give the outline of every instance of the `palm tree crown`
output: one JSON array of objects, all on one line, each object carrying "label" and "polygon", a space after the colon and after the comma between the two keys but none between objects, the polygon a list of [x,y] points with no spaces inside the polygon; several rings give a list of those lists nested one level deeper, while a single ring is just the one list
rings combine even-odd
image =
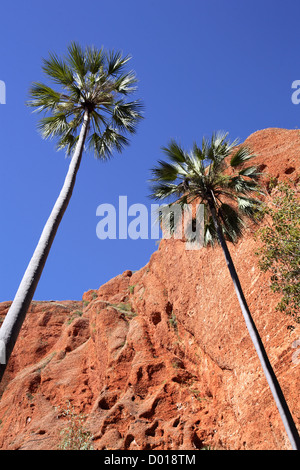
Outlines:
[{"label": "palm tree crown", "polygon": [[161,199],[176,198],[170,205],[175,203],[190,204],[194,201],[204,204],[205,215],[204,234],[204,244],[213,244],[218,238],[215,224],[213,220],[214,211],[224,236],[230,241],[235,243],[242,235],[245,215],[255,220],[260,208],[260,201],[253,195],[259,192],[259,180],[260,174],[257,166],[246,166],[246,162],[256,156],[247,147],[241,146],[237,147],[237,140],[231,143],[227,139],[227,133],[218,132],[213,134],[210,142],[203,137],[201,149],[195,142],[189,154],[173,139],[163,150],[170,161],[159,161],[158,166],[151,170],[154,177],[150,180],[152,192],[151,197],[155,199]]},{"label": "palm tree crown", "polygon": [[38,126],[44,138],[58,137],[57,149],[65,148],[68,154],[72,153],[75,148],[79,138],[79,130],[86,112],[88,113],[89,133],[87,140],[89,150],[92,150],[97,158],[109,158],[115,148],[119,153],[129,142],[126,134],[135,132],[137,122],[142,118],[141,113],[142,105],[139,100],[127,101],[126,97],[135,91],[136,76],[133,71],[124,72],[124,67],[130,59],[130,55],[123,58],[121,52],[106,52],[89,46],[84,49],[76,43],[72,43],[68,48],[68,54],[62,59],[51,53],[48,59],[43,59],[43,69],[46,74],[55,84],[60,86],[58,91],[40,82],[34,82],[29,91],[31,99],[27,104],[40,112],[42,111],[49,115],[41,119]]}]

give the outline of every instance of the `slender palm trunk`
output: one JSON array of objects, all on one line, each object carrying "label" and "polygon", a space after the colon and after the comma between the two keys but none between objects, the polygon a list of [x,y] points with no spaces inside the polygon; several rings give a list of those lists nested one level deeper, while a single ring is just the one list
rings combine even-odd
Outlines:
[{"label": "slender palm trunk", "polygon": [[77,145],[68,170],[62,189],[42,232],[41,236],[21,282],[12,304],[5,318],[0,330],[0,346],[4,347],[5,355],[5,364],[0,364],[0,382],[6,369],[6,365],[10,357],[17,339],[28,309],[33,297],[57,231],[60,223],[69,203],[75,183],[76,177],[80,164],[89,124],[89,114],[87,110],[84,115],[84,118]]},{"label": "slender palm trunk", "polygon": [[213,200],[209,201],[209,205],[213,220],[224,254],[226,261],[235,289],[238,299],[249,333],[258,355],[264,372],[278,409],[286,431],[292,446],[293,450],[300,450],[300,438],[291,414],[280,386],[271,365],[256,327],[250,312],[245,298],[229,251],[222,231],[218,222],[215,206]]}]

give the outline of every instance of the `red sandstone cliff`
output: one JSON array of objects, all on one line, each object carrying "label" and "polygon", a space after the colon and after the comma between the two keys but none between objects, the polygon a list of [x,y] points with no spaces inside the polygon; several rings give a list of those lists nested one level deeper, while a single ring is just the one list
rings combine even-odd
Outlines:
[{"label": "red sandstone cliff", "polygon": [[[56,449],[60,441],[60,431],[66,427],[66,421],[56,409],[70,400],[78,412],[82,411],[88,416],[86,424],[93,435],[94,449],[201,449],[204,445],[217,449],[290,449],[289,443],[245,325],[222,253],[219,248],[187,252],[180,240],[163,240],[146,267],[135,273],[127,271],[96,290],[85,293],[81,302],[33,302],[23,327],[1,387],[4,391],[0,403],[0,449]],[[275,311],[278,297],[270,292],[268,276],[259,271],[254,253],[257,246],[250,228],[244,239],[230,249],[251,311],[296,423],[300,427],[300,365],[293,361],[293,342],[300,339],[300,325],[288,330],[291,319]],[[245,141],[258,154],[257,161],[268,174],[282,179],[299,180],[300,164],[300,130],[268,129],[253,134]],[[0,316],[4,316],[10,303],[0,303]]]}]

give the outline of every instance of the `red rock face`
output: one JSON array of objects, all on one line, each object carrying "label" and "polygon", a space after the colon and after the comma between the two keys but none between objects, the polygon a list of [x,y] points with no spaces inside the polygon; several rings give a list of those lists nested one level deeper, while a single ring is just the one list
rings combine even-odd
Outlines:
[{"label": "red rock face", "polygon": [[[33,302],[29,311],[1,386],[3,394],[0,403],[0,449],[56,449],[61,441],[60,433],[68,424],[59,411],[69,400],[76,410],[87,415],[86,426],[92,434],[94,449],[151,449],[194,450],[209,446],[214,449],[290,449],[290,444],[245,325],[222,252],[218,247],[186,252],[184,242],[177,240],[163,240],[148,264],[138,272],[127,271],[96,290],[85,293],[81,302]],[[279,299],[269,288],[269,277],[259,271],[255,254],[257,245],[251,226],[240,243],[229,247],[251,312],[296,423],[300,430],[300,361],[295,361],[294,342],[300,339],[300,327],[293,323],[294,329],[288,329],[291,319],[274,310]],[[267,129],[253,134],[245,141],[257,154],[257,162],[270,176],[299,181],[300,156],[300,134],[299,130]],[[0,303],[0,316],[4,316],[10,303]],[[269,176],[264,180],[268,187]]]}]

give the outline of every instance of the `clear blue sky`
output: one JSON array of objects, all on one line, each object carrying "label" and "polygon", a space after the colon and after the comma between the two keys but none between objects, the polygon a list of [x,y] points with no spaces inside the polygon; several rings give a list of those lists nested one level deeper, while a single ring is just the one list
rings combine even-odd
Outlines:
[{"label": "clear blue sky", "polygon": [[300,78],[299,29],[300,7],[299,0],[131,0],[104,1],[54,0],[47,2],[31,0],[25,2],[1,2],[0,56],[0,79],[6,83],[6,105],[0,105],[0,137],[1,141],[0,176],[0,301],[12,300],[63,182],[68,166],[64,153],[55,151],[53,142],[43,141],[36,130],[37,116],[24,106],[31,81],[44,80],[41,69],[42,57],[47,57],[50,50],[62,55],[72,39],[84,45],[120,49],[133,56],[131,63],[139,78],[139,96],[145,102],[145,118],[127,149],[108,163],[101,163],[88,154],[83,160],[72,199],[60,227],[35,295],[36,300],[63,299],[81,299],[83,291],[97,288],[106,281],[127,269],[137,270],[146,264],[157,247],[154,240],[99,240],[96,236],[96,207],[102,203],[117,204],[119,195],[128,195],[128,204],[143,203],[150,207],[148,181],[149,171],[162,156],[160,149],[175,137],[186,147],[219,129],[229,131],[230,137],[244,139],[256,130],[271,127],[293,128],[300,127],[300,107],[291,103],[291,83]]}]

